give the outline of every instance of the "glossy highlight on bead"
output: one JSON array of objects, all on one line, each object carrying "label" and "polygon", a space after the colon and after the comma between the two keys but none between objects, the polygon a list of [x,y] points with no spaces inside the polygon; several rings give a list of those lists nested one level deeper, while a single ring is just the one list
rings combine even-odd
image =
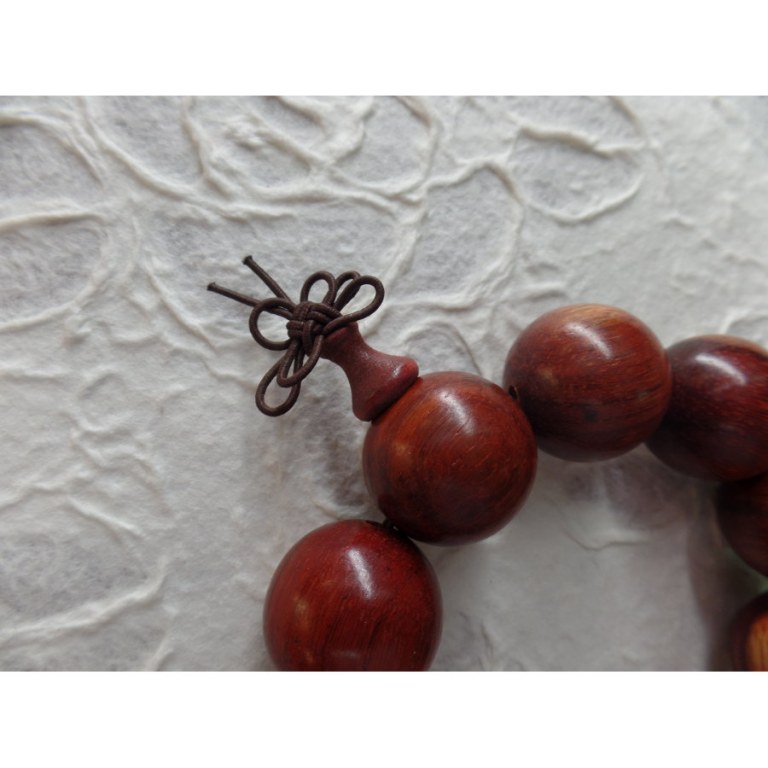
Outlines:
[{"label": "glossy highlight on bead", "polygon": [[347,520],[329,524],[313,531],[300,540],[284,557],[273,576],[266,598],[264,610],[264,633],[268,651],[278,669],[300,671],[419,671],[430,666],[438,645],[442,626],[442,602],[439,586],[431,565],[418,548],[403,535],[378,523],[358,520]]},{"label": "glossy highlight on bead", "polygon": [[382,512],[403,532],[420,541],[443,545],[466,543],[490,536],[507,523],[523,504],[534,478],[537,459],[535,440],[527,420],[517,404],[498,386],[471,374],[447,372],[429,374],[417,380],[400,399],[370,425],[363,448],[363,472],[368,489]]},{"label": "glossy highlight on bead", "polygon": [[669,348],[668,353],[673,373],[673,390],[669,408],[659,428],[648,441],[648,446],[657,457],[673,468],[691,476],[706,480],[735,481],[755,476],[768,470],[768,352],[757,344],[736,337],[720,335],[709,335],[686,339]]},{"label": "glossy highlight on bead", "polygon": [[[508,351],[502,388],[475,375],[450,371],[420,376],[416,361],[379,352],[365,344],[355,320],[380,306],[384,289],[376,278],[315,272],[306,282],[297,305],[256,262],[246,262],[276,296],[262,301],[213,285],[210,289],[253,307],[250,326],[254,339],[264,347],[287,353],[264,377],[257,391],[257,404],[267,415],[281,415],[295,403],[301,382],[321,357],[340,365],[349,379],[354,415],[370,424],[363,446],[363,474],[367,488],[387,523],[348,520],[329,524],[305,536],[284,556],[269,586],[263,613],[264,636],[271,659],[280,670],[423,670],[429,667],[438,646],[442,623],[442,602],[436,577],[428,560],[408,537],[433,544],[454,545],[477,541],[498,532],[523,505],[535,477],[538,447],[563,459],[591,462],[620,455],[645,441],[661,460],[695,477],[724,480],[717,497],[718,517],[724,538],[749,566],[768,576],[768,352],[748,341],[722,336],[695,337],[665,350],[647,326],[623,310],[599,304],[574,305],[549,312],[527,327]],[[768,671],[768,592],[743,609],[732,624],[731,649],[735,669]],[[263,310],[287,319],[287,340],[268,341],[257,328]],[[362,286],[374,287],[375,297],[368,307],[344,316],[341,311]],[[272,382],[291,391],[280,407],[265,406],[264,389]],[[329,286],[323,301],[309,301],[308,292],[317,281]]]},{"label": "glossy highlight on bead", "polygon": [[519,403],[529,420],[541,449],[560,458],[576,461],[604,460],[623,454],[646,440],[659,425],[669,402],[671,387],[670,367],[661,344],[647,326],[624,310],[598,304],[581,304],[556,309],[540,317],[524,330],[508,351],[502,385]]}]

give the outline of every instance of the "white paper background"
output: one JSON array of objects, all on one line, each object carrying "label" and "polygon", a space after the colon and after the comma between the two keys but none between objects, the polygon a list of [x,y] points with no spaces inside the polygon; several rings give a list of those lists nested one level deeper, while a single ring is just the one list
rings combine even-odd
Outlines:
[{"label": "white paper background", "polygon": [[[276,358],[253,343],[247,329],[248,309],[204,290],[211,280],[254,295],[265,292],[240,260],[250,252],[294,295],[310,271],[355,269],[384,279],[386,304],[362,326],[372,346],[417,358],[423,372],[462,369],[499,381],[507,349],[517,333],[542,312],[564,304],[591,301],[619,305],[649,323],[665,345],[699,333],[727,332],[768,344],[768,131],[768,102],[762,99],[538,98],[331,99],[11,98],[0,101],[0,669],[271,669],[261,638],[261,609],[271,573],[292,543],[319,524],[347,516],[381,519],[365,491],[358,459],[365,427],[352,416],[343,373],[323,361],[306,384],[295,410],[277,420],[262,416],[252,403],[255,384]],[[543,456],[529,502],[507,528],[487,541],[464,547],[424,549],[439,574],[445,605],[444,635],[434,669],[722,669],[725,626],[733,612],[765,584],[725,550],[713,521],[708,487],[672,473],[641,448],[613,461],[587,466]]]}]

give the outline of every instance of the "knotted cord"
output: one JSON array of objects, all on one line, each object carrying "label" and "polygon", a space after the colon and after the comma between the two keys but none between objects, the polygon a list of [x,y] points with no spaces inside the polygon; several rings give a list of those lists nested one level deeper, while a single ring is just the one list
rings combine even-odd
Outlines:
[{"label": "knotted cord", "polygon": [[[211,283],[207,289],[252,307],[248,328],[256,342],[266,349],[284,352],[281,357],[261,379],[255,394],[256,405],[265,415],[278,416],[290,410],[298,399],[302,382],[314,368],[321,355],[325,338],[332,333],[370,315],[378,309],[384,299],[384,287],[377,278],[352,271],[345,272],[336,277],[325,271],[319,271],[309,276],[302,285],[299,303],[294,303],[275,280],[248,255],[243,261],[265,284],[275,296],[260,300]],[[286,319],[287,338],[277,341],[267,338],[259,328],[259,319],[264,312]],[[362,287],[367,285],[374,289],[375,295],[371,302],[359,310],[346,314],[341,314],[347,304],[355,298]],[[287,398],[276,407],[266,404],[266,391],[274,380],[280,388],[290,389]],[[314,286],[322,281],[328,286],[322,301],[312,301],[309,297]]]}]

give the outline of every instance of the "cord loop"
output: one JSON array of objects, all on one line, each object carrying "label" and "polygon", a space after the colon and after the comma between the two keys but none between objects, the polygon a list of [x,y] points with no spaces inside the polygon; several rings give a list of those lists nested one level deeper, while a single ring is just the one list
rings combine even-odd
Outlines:
[{"label": "cord loop", "polygon": [[[257,274],[275,295],[261,301],[211,283],[207,289],[253,307],[249,320],[249,329],[255,341],[264,348],[284,353],[262,378],[256,390],[255,401],[260,411],[271,416],[282,415],[292,408],[299,396],[301,384],[313,369],[321,356],[324,339],[336,331],[370,315],[380,307],[384,297],[384,285],[376,278],[348,270],[335,278],[330,272],[321,271],[310,275],[303,284],[298,303],[293,302],[274,279],[249,256],[244,259],[244,264]],[[259,321],[264,311],[286,320],[286,338],[276,340],[268,338],[259,328]],[[373,288],[374,296],[370,302],[359,310],[344,315],[342,311],[366,285]],[[279,387],[290,390],[287,396],[278,406],[267,405],[266,392],[274,380]],[[310,300],[310,294],[317,283],[325,283],[327,289],[321,301]]]}]

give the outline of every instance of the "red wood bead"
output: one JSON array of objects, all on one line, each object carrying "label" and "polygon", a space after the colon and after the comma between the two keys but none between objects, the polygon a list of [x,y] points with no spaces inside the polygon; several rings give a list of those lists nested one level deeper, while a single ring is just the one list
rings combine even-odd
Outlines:
[{"label": "red wood bead", "polygon": [[768,577],[768,472],[757,477],[739,482],[723,484],[719,490],[717,500],[719,524],[724,536],[735,552],[750,566],[764,575]]},{"label": "red wood bead", "polygon": [[318,671],[420,671],[429,667],[438,646],[442,622],[442,605],[439,587],[432,567],[417,547],[400,533],[370,521],[349,520],[329,524],[313,531],[299,541],[284,557],[274,575],[267,594],[264,611],[264,631],[268,652],[280,670]]},{"label": "red wood bead", "polygon": [[703,479],[729,481],[744,479],[768,471],[768,352],[756,344],[735,337],[713,335],[690,338],[670,347],[668,353],[673,369],[673,391],[669,409],[659,429],[648,442],[648,446],[658,458],[679,471]]},{"label": "red wood bead", "polygon": [[669,402],[671,387],[670,368],[663,348],[652,332],[638,319],[618,308],[594,304],[583,304],[560,308],[543,315],[526,328],[509,350],[502,385],[520,404],[532,426],[541,449],[558,457],[575,461],[588,461],[612,458],[628,451],[648,438],[660,423]]},{"label": "red wood bead", "polygon": [[536,463],[536,445],[529,425],[518,405],[499,387],[479,377],[463,373],[446,372],[430,374],[418,379],[403,396],[370,425],[364,444],[363,469],[367,486],[382,512],[401,530],[415,539],[436,544],[460,544],[490,536],[508,522],[525,500],[534,478]]},{"label": "red wood bead", "polygon": [[738,671],[768,671],[768,593],[764,593],[746,606],[736,617],[731,628],[731,652],[734,669]]}]

